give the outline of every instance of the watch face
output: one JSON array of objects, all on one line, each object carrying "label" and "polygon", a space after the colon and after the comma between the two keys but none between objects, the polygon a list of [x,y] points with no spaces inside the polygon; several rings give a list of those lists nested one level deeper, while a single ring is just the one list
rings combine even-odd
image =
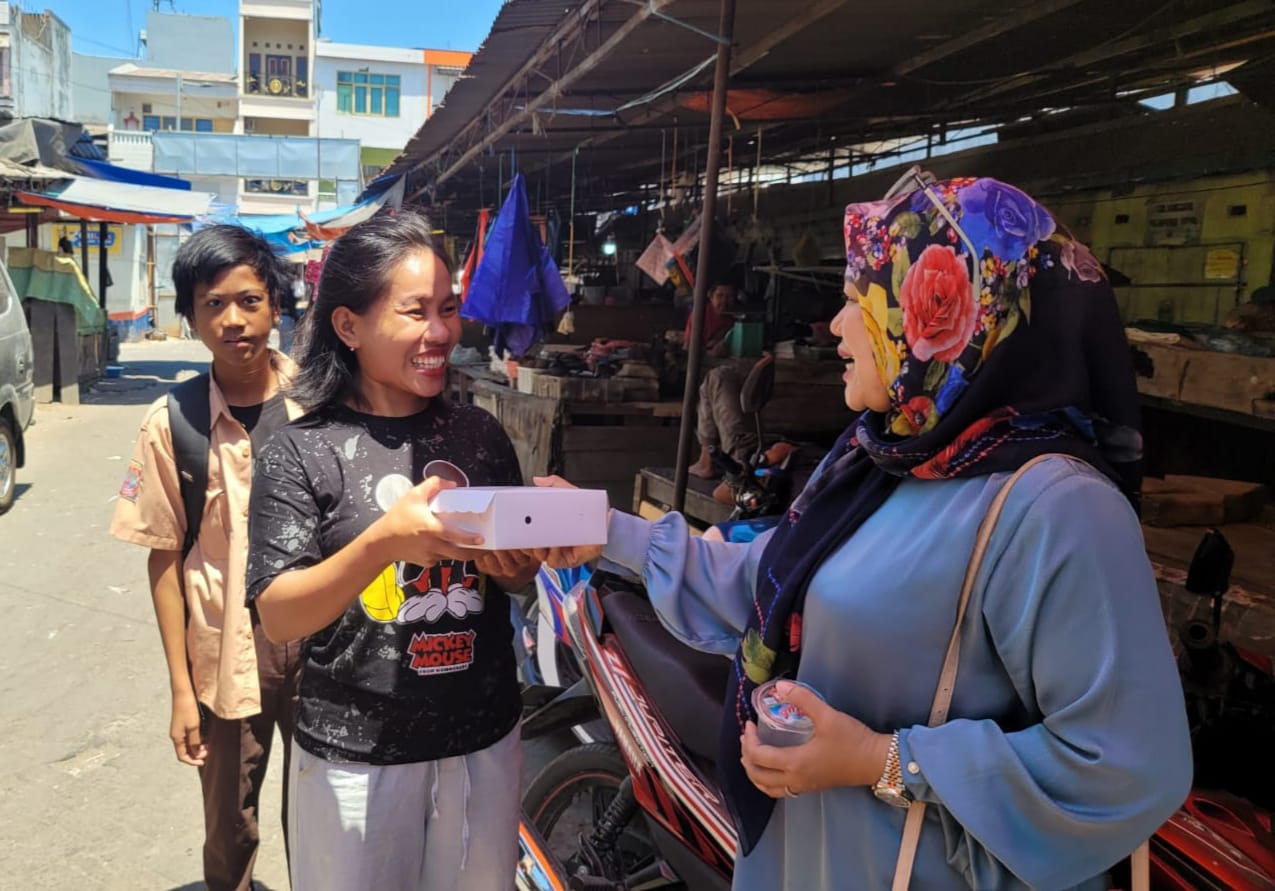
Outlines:
[{"label": "watch face", "polygon": [[872,789],[876,797],[886,803],[898,808],[908,808],[913,800],[911,796],[905,789],[877,786]]}]

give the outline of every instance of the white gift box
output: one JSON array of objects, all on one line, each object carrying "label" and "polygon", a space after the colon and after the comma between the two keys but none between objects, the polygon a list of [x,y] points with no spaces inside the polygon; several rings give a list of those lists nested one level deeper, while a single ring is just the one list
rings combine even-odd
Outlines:
[{"label": "white gift box", "polygon": [[483,536],[484,543],[478,547],[489,550],[503,550],[569,546],[605,545],[607,535],[608,496],[606,490],[525,487],[469,487],[443,490],[431,501],[431,510],[447,525]]}]

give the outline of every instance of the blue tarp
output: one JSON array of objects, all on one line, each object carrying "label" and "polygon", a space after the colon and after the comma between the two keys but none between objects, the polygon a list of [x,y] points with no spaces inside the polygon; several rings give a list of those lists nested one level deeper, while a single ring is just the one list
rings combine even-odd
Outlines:
[{"label": "blue tarp", "polygon": [[495,332],[493,344],[502,355],[505,350],[519,358],[551,328],[557,317],[570,304],[570,295],[557,267],[530,220],[524,178],[518,173],[511,182],[509,194],[489,232],[482,257],[469,286],[461,315],[492,327]]},{"label": "blue tarp", "polygon": [[114,165],[107,162],[75,157],[73,162],[82,168],[84,175],[96,179],[153,187],[185,190],[189,191],[192,187],[189,181],[182,179]]},{"label": "blue tarp", "polygon": [[279,253],[294,253],[322,247],[322,243],[312,241],[307,230],[307,223],[322,227],[347,228],[369,218],[386,205],[397,208],[401,205],[404,183],[401,178],[391,188],[363,201],[354,204],[311,213],[304,219],[297,213],[277,215],[244,215],[221,218],[215,222],[236,224],[260,233]]}]

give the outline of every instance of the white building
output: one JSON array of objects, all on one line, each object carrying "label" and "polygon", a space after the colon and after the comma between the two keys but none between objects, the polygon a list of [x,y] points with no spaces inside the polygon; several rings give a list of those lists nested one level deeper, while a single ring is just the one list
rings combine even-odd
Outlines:
[{"label": "white building", "polygon": [[[312,81],[316,32],[317,0],[242,0],[239,7],[239,70],[241,133],[260,136],[317,137],[315,92]],[[316,207],[320,183],[301,179],[244,179],[239,199],[241,213],[268,214],[292,212],[298,205],[308,208]]]},{"label": "white building", "polygon": [[0,0],[0,112],[16,117],[49,117],[72,120],[73,107],[71,91],[71,34],[65,23],[49,10],[39,13],[25,13],[17,4]]},{"label": "white building", "polygon": [[[113,68],[108,75],[113,107],[108,154],[112,163],[147,171],[153,169],[152,134],[159,132],[236,133],[238,126],[238,83],[235,75],[226,73],[197,72],[145,67],[128,61]],[[197,171],[189,171],[187,176],[195,190],[214,192],[222,203],[235,204],[239,190],[238,179],[231,177],[200,177]]]},{"label": "white building", "polygon": [[317,124],[320,136],[331,138],[360,138],[364,181],[370,181],[397,156],[437,105],[470,60],[470,52],[393,48],[331,42],[322,38],[315,47],[315,84],[318,100]]}]

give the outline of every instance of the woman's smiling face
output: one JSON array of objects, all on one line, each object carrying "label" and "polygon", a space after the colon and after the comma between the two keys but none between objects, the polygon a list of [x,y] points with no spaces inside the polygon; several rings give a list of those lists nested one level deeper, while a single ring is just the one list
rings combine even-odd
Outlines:
[{"label": "woman's smiling face", "polygon": [[422,409],[445,389],[448,356],[461,337],[459,306],[446,265],[432,251],[424,250],[410,254],[396,268],[385,293],[361,316],[349,313],[343,326],[337,325],[343,340],[355,351],[359,365],[359,388],[362,399],[374,413],[404,417]]},{"label": "woman's smiling face", "polygon": [[845,304],[831,323],[831,332],[840,339],[838,354],[847,361],[847,368],[843,378],[845,385],[844,397],[847,406],[854,411],[872,410],[878,412],[887,412],[891,407],[889,393],[877,370],[872,343],[863,319],[863,312],[853,285],[847,282]]}]

